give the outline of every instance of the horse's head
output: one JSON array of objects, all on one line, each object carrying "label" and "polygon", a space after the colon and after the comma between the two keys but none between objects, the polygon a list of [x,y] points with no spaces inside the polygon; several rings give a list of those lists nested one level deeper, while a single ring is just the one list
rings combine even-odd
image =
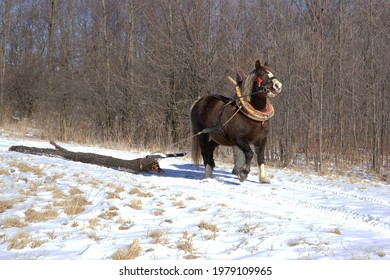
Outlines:
[{"label": "horse's head", "polygon": [[282,88],[282,83],[276,78],[267,65],[267,63],[264,64],[266,65],[261,65],[259,60],[258,59],[255,63],[255,67],[254,74],[255,74],[253,87],[253,92],[262,92],[266,93],[268,97],[274,97],[281,92]]}]

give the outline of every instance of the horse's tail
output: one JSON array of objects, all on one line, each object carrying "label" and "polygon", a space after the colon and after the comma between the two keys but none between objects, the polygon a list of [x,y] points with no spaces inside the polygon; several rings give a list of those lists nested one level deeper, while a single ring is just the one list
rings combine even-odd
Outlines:
[{"label": "horse's tail", "polygon": [[200,123],[199,125],[198,116],[199,116],[198,107],[199,100],[195,101],[191,108],[190,114],[191,136],[191,140],[192,144],[191,153],[192,160],[196,168],[198,169],[201,158],[201,154],[200,141],[199,136],[197,135],[201,130],[202,129]]},{"label": "horse's tail", "polygon": [[192,143],[191,156],[194,164],[197,169],[198,169],[201,158],[201,151],[200,147],[199,138],[194,130],[194,127],[192,123],[191,125],[191,133]]}]

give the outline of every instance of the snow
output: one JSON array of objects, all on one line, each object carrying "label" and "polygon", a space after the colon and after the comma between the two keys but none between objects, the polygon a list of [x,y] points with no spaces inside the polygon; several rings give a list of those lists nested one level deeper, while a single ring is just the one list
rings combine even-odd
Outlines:
[{"label": "snow", "polygon": [[[186,259],[209,260],[314,260],[319,259],[334,260],[390,260],[390,185],[368,176],[319,176],[313,173],[291,169],[267,168],[272,184],[262,185],[257,183],[257,167],[253,167],[247,181],[241,183],[231,172],[232,166],[218,161],[213,179],[205,179],[203,167],[196,171],[188,155],[183,158],[166,158],[158,160],[165,174],[152,173],[134,174],[117,170],[50,157],[23,154],[7,151],[11,145],[23,145],[35,147],[52,148],[48,142],[26,137],[19,137],[0,129],[0,260],[74,260],[99,260],[112,259],[117,250],[126,248],[135,240],[139,240],[142,251],[136,260],[181,260]],[[59,144],[72,151],[90,152],[128,159],[143,157],[148,153],[137,151],[125,151],[65,143]],[[66,201],[77,198],[84,199],[81,210],[67,208]],[[28,216],[35,213],[43,214],[37,218]],[[42,215],[53,210],[53,215]]]}]

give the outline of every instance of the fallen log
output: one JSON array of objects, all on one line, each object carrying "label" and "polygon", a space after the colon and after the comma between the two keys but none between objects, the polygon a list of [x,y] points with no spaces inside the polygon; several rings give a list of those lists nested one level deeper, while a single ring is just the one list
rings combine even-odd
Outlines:
[{"label": "fallen log", "polygon": [[129,172],[133,173],[148,172],[164,172],[159,166],[158,161],[154,158],[138,158],[130,160],[119,159],[114,157],[101,155],[92,153],[75,152],[69,151],[55,143],[54,141],[50,141],[50,144],[54,146],[56,149],[42,148],[23,146],[11,146],[8,151],[13,151],[28,154],[40,155],[54,157],[58,157],[66,159],[73,161],[97,165],[101,166]]}]

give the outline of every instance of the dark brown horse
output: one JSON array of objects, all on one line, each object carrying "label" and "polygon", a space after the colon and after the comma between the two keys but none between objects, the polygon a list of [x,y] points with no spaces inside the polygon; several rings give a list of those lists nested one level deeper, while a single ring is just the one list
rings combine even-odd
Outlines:
[{"label": "dark brown horse", "polygon": [[[267,140],[267,136],[269,128],[269,121],[257,121],[250,118],[241,112],[235,102],[230,102],[228,98],[217,95],[208,95],[202,97],[194,103],[191,109],[192,143],[192,158],[196,166],[199,166],[199,162],[202,155],[207,178],[212,177],[212,171],[215,166],[213,155],[215,148],[220,145],[227,146],[236,146],[245,154],[245,163],[238,171],[240,181],[244,181],[250,171],[250,165],[254,154],[250,146],[253,145],[256,151],[259,170],[259,183],[269,183],[269,179],[265,173],[264,162],[264,151]],[[242,86],[242,96],[248,99],[253,108],[258,111],[266,111],[267,97],[272,97],[281,92],[282,85],[275,77],[267,66],[262,66],[258,59],[255,63],[255,68],[244,80]]]}]

